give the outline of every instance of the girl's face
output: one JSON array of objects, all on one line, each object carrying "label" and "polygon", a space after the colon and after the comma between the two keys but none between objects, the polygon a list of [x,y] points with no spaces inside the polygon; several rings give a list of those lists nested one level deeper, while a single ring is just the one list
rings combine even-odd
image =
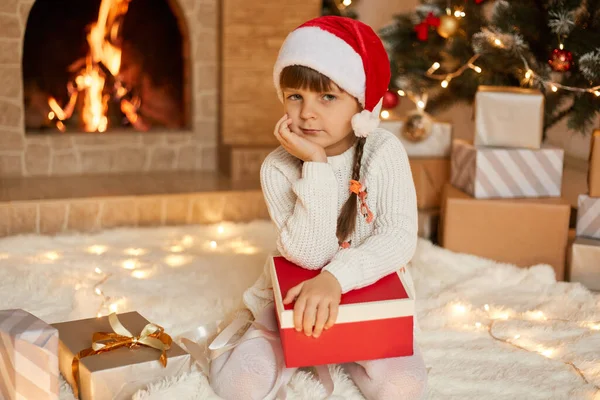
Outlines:
[{"label": "girl's face", "polygon": [[356,139],[351,126],[351,119],[353,115],[361,111],[360,103],[352,96],[334,84],[328,92],[317,92],[306,89],[295,89],[283,88],[284,110],[292,120],[291,131],[324,148],[328,156],[339,155],[351,147]]}]

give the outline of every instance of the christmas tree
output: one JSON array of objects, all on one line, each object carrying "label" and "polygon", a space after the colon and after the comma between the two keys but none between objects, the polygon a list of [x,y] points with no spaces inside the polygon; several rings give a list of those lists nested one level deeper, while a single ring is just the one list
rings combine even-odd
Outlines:
[{"label": "christmas tree", "polygon": [[395,16],[394,22],[379,32],[389,52],[393,78],[392,83],[400,93],[412,95],[418,100],[427,99],[426,110],[434,114],[458,101],[472,102],[479,85],[532,87],[539,89],[545,96],[545,130],[566,117],[570,129],[584,133],[590,127],[600,107],[600,0],[424,0],[412,13]]}]

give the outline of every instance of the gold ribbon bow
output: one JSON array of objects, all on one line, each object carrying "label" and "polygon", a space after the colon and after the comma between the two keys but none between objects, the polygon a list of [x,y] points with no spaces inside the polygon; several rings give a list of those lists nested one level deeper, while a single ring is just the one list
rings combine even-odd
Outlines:
[{"label": "gold ribbon bow", "polygon": [[74,380],[74,385],[73,389],[75,397],[79,399],[79,389],[78,385],[79,377],[79,360],[86,357],[111,351],[123,347],[135,348],[142,345],[156,349],[162,352],[159,360],[164,368],[167,364],[167,358],[166,351],[170,349],[172,343],[172,339],[168,334],[164,333],[164,328],[156,324],[150,323],[145,326],[139,336],[135,336],[122,325],[115,313],[111,313],[108,317],[110,325],[114,332],[97,332],[93,334],[92,341],[92,347],[80,351],[74,358],[72,364],[72,369]]}]

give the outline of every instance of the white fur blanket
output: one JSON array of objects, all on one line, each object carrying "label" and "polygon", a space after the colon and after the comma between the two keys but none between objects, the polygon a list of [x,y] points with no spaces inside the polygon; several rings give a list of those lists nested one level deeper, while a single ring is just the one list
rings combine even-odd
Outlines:
[{"label": "white fur blanket", "polygon": [[[600,297],[577,284],[556,282],[551,267],[543,265],[522,269],[471,256],[452,253],[421,239],[411,267],[417,290],[417,310],[422,332],[418,338],[429,372],[428,399],[600,399],[600,330],[600,326],[591,326],[585,321],[600,321]],[[137,310],[149,319],[164,326],[174,338],[199,326],[213,332],[216,324],[240,306],[242,291],[253,283],[260,272],[266,255],[274,247],[275,231],[269,222],[258,221],[248,224],[224,224],[221,232],[217,226],[195,226],[113,230],[94,235],[69,235],[53,237],[29,236],[0,239],[0,309],[23,308],[48,322],[55,322],[95,316],[102,299],[94,293],[94,285],[107,273],[112,274],[100,288],[121,311]],[[176,399],[180,400],[217,399],[203,375],[196,370],[188,374],[159,381],[134,396],[135,400]],[[288,400],[323,398],[323,387],[307,372],[299,371],[288,387]],[[343,371],[335,368],[336,395],[348,399],[364,399]],[[63,382],[60,400],[73,400],[70,388]],[[497,338],[511,340],[520,348],[492,338],[487,328],[495,318],[492,334]],[[106,246],[92,248],[101,255],[88,252],[92,245]],[[135,266],[136,276],[125,266]],[[582,371],[582,378],[573,366]]]}]

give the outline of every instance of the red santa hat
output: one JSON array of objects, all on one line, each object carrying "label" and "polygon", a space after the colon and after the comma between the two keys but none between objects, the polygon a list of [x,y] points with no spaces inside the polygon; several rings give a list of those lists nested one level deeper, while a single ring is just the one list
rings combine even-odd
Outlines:
[{"label": "red santa hat", "polygon": [[363,107],[363,111],[352,116],[352,126],[357,137],[365,137],[379,125],[379,114],[381,110],[384,95],[387,91],[391,75],[388,56],[380,39],[371,27],[359,21],[348,18],[335,16],[323,16],[304,23],[289,34],[282,46],[274,68],[274,82],[280,100],[283,101],[283,96],[280,86],[280,74],[285,67],[296,65],[308,67],[326,76],[347,92],[356,98]]}]

